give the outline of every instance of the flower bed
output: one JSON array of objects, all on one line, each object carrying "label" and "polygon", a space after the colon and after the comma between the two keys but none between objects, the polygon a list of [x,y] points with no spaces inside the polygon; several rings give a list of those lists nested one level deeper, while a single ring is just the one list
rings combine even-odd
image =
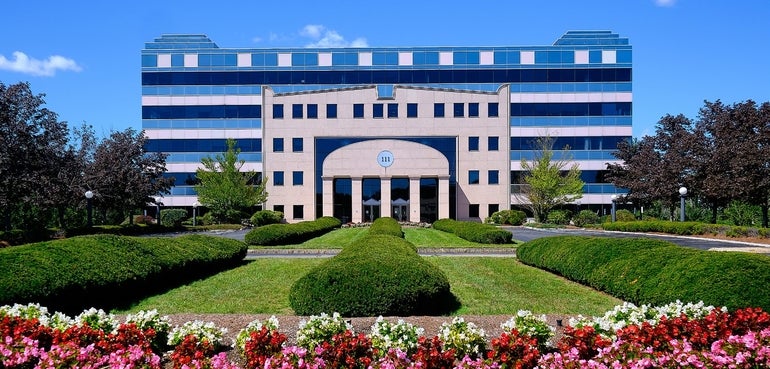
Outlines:
[{"label": "flower bed", "polygon": [[67,368],[71,367],[106,368],[311,368],[315,369],[330,368],[592,368],[770,368],[770,315],[760,309],[750,308],[729,312],[723,308],[677,302],[660,307],[621,305],[601,317],[572,319],[559,339],[553,338],[553,329],[544,325],[544,319],[524,310],[503,324],[504,334],[490,339],[472,323],[457,317],[444,324],[436,335],[424,336],[422,330],[401,321],[394,323],[379,318],[369,333],[355,332],[338,314],[313,316],[301,323],[298,337],[304,337],[301,344],[289,346],[277,320],[255,321],[241,331],[232,346],[241,359],[234,362],[226,354],[229,344],[223,341],[224,330],[203,322],[189,322],[171,329],[168,319],[152,311],[127,316],[121,324],[112,315],[91,308],[73,319],[58,313],[49,315],[46,308],[32,304],[0,307],[0,368]]}]

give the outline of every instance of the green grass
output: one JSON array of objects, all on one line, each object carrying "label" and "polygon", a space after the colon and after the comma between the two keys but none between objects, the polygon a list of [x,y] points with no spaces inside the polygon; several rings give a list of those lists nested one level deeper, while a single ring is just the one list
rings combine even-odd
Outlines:
[{"label": "green grass", "polygon": [[[464,305],[454,314],[468,315],[515,314],[520,308],[538,313],[599,315],[622,302],[614,298],[549,273],[521,264],[514,258],[430,257],[427,259],[441,268],[449,279],[452,291]],[[251,261],[242,266],[144,300],[127,310],[112,312],[117,314],[155,309],[161,314],[192,313],[235,313],[258,314],[293,314],[288,302],[288,296],[291,285],[315,266],[321,263],[326,259],[280,259],[266,258]]]},{"label": "green grass", "polygon": [[[453,234],[430,228],[404,228],[405,237],[407,241],[412,242],[417,248],[498,248],[515,247],[515,244],[502,245],[484,244],[467,241]],[[266,247],[250,246],[250,248],[257,249],[267,248],[274,249],[340,249],[350,244],[359,238],[364,236],[369,229],[365,227],[359,228],[344,228],[338,229],[300,244],[280,246],[272,246]]]}]

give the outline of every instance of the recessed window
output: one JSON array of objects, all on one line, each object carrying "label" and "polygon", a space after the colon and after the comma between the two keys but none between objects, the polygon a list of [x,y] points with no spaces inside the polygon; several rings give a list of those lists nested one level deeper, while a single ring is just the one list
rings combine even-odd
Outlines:
[{"label": "recessed window", "polygon": [[276,186],[283,186],[284,184],[284,172],[282,171],[274,171],[273,174],[273,185]]},{"label": "recessed window", "polygon": [[353,117],[356,118],[363,118],[364,116],[364,104],[353,104]]},{"label": "recessed window", "polygon": [[373,118],[383,118],[384,114],[384,109],[383,104],[379,103],[375,104],[373,104]]},{"label": "recessed window", "polygon": [[479,151],[479,137],[476,136],[472,136],[468,138],[468,150],[471,151]]},{"label": "recessed window", "polygon": [[302,205],[293,205],[293,219],[304,219],[304,206]]},{"label": "recessed window", "polygon": [[293,179],[292,184],[295,186],[303,185],[304,181],[303,171],[293,171],[292,174]]},{"label": "recessed window", "polygon": [[499,184],[499,171],[497,170],[489,170],[488,173],[488,184],[492,185],[493,184]]},{"label": "recessed window", "polygon": [[292,138],[292,151],[295,152],[303,152],[304,148],[303,147],[303,138],[299,137],[301,138]]},{"label": "recessed window", "polygon": [[437,118],[446,116],[445,115],[445,108],[444,103],[434,103],[434,117],[438,117]]},{"label": "recessed window", "polygon": [[283,104],[274,104],[273,107],[273,119],[283,119],[284,117],[284,108]]},{"label": "recessed window", "polygon": [[489,137],[488,138],[488,148],[487,146],[488,151],[498,151],[499,149],[499,137],[495,136],[491,136]]},{"label": "recessed window", "polygon": [[284,213],[284,205],[274,205],[273,207],[273,211]]},{"label": "recessed window", "polygon": [[468,183],[471,184],[479,184],[479,171],[477,170],[469,170],[468,173]]},{"label": "recessed window", "polygon": [[292,104],[292,118],[295,119],[299,119],[303,118],[303,105],[301,104]]},{"label": "recessed window", "polygon": [[318,105],[316,104],[308,104],[307,107],[307,118],[312,119],[317,119],[318,117]]},{"label": "recessed window", "polygon": [[454,117],[463,117],[465,116],[464,111],[464,103],[454,103],[453,106]]},{"label": "recessed window", "polygon": [[469,204],[468,213],[469,217],[472,218],[478,218],[479,216],[479,204]]},{"label": "recessed window", "polygon": [[396,103],[391,103],[387,104],[387,117],[390,118],[397,118],[398,116],[398,104]]},{"label": "recessed window", "polygon": [[479,103],[469,103],[468,106],[468,116],[471,117],[479,117]]},{"label": "recessed window", "polygon": [[329,118],[337,118],[337,104],[327,104],[326,107],[326,117]]},{"label": "recessed window", "polygon": [[273,152],[283,152],[284,150],[284,139],[282,138],[273,138]]},{"label": "recessed window", "polygon": [[418,117],[418,107],[416,103],[408,103],[407,106],[407,117],[410,118],[414,118]]},{"label": "recessed window", "polygon": [[488,103],[488,117],[498,117],[499,115],[499,104],[495,102],[496,103],[490,103],[492,102]]},{"label": "recessed window", "polygon": [[490,216],[495,213],[499,211],[499,204],[488,204],[488,215]]}]

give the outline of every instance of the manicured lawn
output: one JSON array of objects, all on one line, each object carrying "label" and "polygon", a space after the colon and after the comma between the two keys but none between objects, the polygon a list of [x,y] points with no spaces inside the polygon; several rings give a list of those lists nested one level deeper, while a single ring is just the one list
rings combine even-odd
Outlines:
[{"label": "manicured lawn", "polygon": [[[419,248],[496,248],[515,247],[515,244],[499,245],[474,243],[463,239],[453,234],[430,228],[404,228],[405,238]],[[300,244],[281,246],[259,247],[251,246],[251,248],[260,248],[285,249],[289,248],[312,249],[340,249],[366,234],[368,228],[363,227],[361,228],[344,228],[338,229]]]},{"label": "manicured lawn", "polygon": [[[463,305],[455,314],[468,315],[514,314],[520,309],[541,313],[599,315],[619,304],[619,300],[549,273],[521,264],[514,258],[430,257],[427,259],[439,266],[448,276],[453,293],[457,296]],[[132,307],[130,312],[156,309],[162,314],[197,313],[293,314],[288,302],[289,289],[293,283],[312,268],[327,259],[282,259],[266,258],[251,261],[243,266],[144,300]],[[129,311],[117,311],[114,313],[124,313]]]}]

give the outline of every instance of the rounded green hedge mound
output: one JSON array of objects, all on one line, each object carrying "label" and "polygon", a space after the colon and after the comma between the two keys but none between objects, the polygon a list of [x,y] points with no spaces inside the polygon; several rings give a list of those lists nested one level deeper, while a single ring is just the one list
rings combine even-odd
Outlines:
[{"label": "rounded green hedge mound", "polygon": [[570,279],[595,288],[635,304],[662,305],[678,300],[686,302],[702,302],[715,306],[727,306],[730,310],[748,307],[760,307],[765,310],[770,309],[770,296],[767,292],[770,285],[770,256],[738,252],[714,252],[682,247],[668,242],[642,238],[626,239],[599,237],[559,236],[538,239],[522,244],[517,250],[517,257],[524,263],[555,272]]},{"label": "rounded green hedge mound", "polygon": [[245,242],[250,245],[265,246],[285,245],[301,243],[329,232],[341,226],[340,220],[333,217],[322,217],[313,221],[306,221],[289,224],[271,224],[252,229],[245,236]]},{"label": "rounded green hedge mound", "polygon": [[465,221],[459,221],[446,218],[438,220],[432,224],[433,228],[444,232],[453,233],[459,237],[472,242],[488,244],[507,244],[512,242],[512,233],[503,229],[491,225]]},{"label": "rounded green hedge mound", "polygon": [[368,234],[383,234],[395,236],[400,238],[404,238],[404,234],[401,225],[394,218],[386,217],[382,217],[375,220],[370,227]]},{"label": "rounded green hedge mound", "polygon": [[337,312],[344,316],[380,316],[441,315],[450,313],[460,307],[457,299],[451,294],[449,282],[444,274],[439,268],[420,257],[411,243],[396,236],[375,234],[364,237],[343,249],[338,255],[320,265],[301,278],[292,286],[289,296],[290,305],[297,315],[317,315],[321,313]]}]

